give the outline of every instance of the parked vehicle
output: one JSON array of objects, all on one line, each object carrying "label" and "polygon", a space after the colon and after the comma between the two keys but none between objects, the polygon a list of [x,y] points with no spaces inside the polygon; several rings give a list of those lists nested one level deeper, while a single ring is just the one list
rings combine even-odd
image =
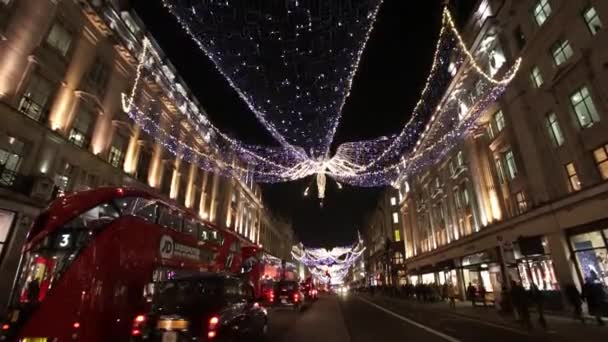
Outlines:
[{"label": "parked vehicle", "polygon": [[204,273],[199,275],[162,282],[157,284],[150,312],[136,316],[134,320],[131,333],[133,342],[145,341],[156,342],[204,341],[246,341],[263,339],[267,331],[268,323],[267,312],[254,300],[253,286],[241,278],[215,273]]}]

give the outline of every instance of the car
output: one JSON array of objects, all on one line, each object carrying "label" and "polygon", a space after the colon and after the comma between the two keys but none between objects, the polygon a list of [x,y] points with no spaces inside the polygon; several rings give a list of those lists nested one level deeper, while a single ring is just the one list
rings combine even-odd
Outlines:
[{"label": "car", "polygon": [[314,301],[318,299],[318,293],[317,289],[315,285],[312,281],[306,281],[301,284],[301,290],[303,293],[307,301]]},{"label": "car", "polygon": [[275,283],[273,294],[271,298],[274,307],[291,307],[295,310],[300,310],[304,306],[305,302],[305,297],[300,290],[299,283],[296,281],[292,281],[284,280]]},{"label": "car", "polygon": [[268,318],[266,310],[255,301],[253,287],[243,279],[234,276],[210,273],[156,283],[152,297],[152,309],[146,314],[137,315],[133,320],[131,332],[131,342],[145,341],[156,342],[205,341],[227,341],[264,340],[268,327]]}]

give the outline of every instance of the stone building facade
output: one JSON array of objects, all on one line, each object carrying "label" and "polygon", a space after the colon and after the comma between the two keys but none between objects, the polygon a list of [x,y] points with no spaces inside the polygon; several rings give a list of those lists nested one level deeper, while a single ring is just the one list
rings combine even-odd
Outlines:
[{"label": "stone building facade", "polygon": [[[569,283],[580,287],[587,277],[608,287],[608,46],[608,2],[595,0],[482,0],[478,5],[466,27],[463,36],[479,62],[491,72],[496,54],[505,59],[505,68],[521,56],[523,61],[520,71],[503,96],[490,107],[478,123],[478,129],[435,165],[415,175],[404,175],[400,188],[402,199],[400,204],[405,232],[406,265],[410,282],[455,282],[463,297],[467,284],[484,285],[492,297],[498,297],[511,279],[520,282],[528,289],[533,283],[553,298],[552,305],[562,307],[562,289]],[[454,71],[452,84],[456,84],[463,73]]]},{"label": "stone building facade", "polygon": [[[293,234],[287,233],[271,240],[267,238],[277,229],[264,206],[260,187],[246,174],[227,178],[201,169],[168,152],[129,119],[121,108],[121,95],[132,88],[144,39],[150,40],[155,55],[165,56],[126,1],[111,0],[76,1],[68,0],[1,0],[0,5],[0,137],[0,312],[5,305],[19,261],[20,252],[32,220],[58,194],[109,185],[133,186],[152,190],[199,214],[203,218],[219,227],[233,230],[255,243],[262,243],[268,248],[279,251]],[[148,96],[160,99],[159,122],[166,127],[172,126],[197,149],[205,149],[214,143],[202,141],[192,134],[192,128],[179,119],[178,107],[160,84],[148,81],[143,88]],[[174,82],[179,83],[189,99],[198,105],[195,97],[167,60],[165,67],[175,75]]]}]

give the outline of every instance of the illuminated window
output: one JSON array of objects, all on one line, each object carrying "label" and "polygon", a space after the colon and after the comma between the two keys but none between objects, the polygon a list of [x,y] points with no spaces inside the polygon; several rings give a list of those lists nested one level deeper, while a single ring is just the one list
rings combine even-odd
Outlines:
[{"label": "illuminated window", "polygon": [[88,147],[90,140],[90,136],[92,132],[93,127],[95,123],[96,116],[89,107],[85,105],[81,105],[79,112],[76,117],[68,138],[69,141],[78,146],[83,148]]},{"label": "illuminated window", "polygon": [[495,164],[496,166],[498,179],[500,184],[504,184],[506,180],[504,168],[503,164],[500,158],[495,158]]},{"label": "illuminated window", "polygon": [[536,23],[539,27],[543,25],[551,14],[551,8],[550,4],[548,0],[537,0],[535,5],[533,9],[533,15]]},{"label": "illuminated window", "polygon": [[571,105],[575,112],[578,121],[581,128],[586,128],[591,127],[594,123],[599,121],[599,116],[596,108],[592,98],[587,87],[582,87],[570,96]]},{"label": "illuminated window", "polygon": [[514,180],[517,176],[518,172],[513,152],[512,150],[508,150],[505,154],[505,160],[507,168],[507,172],[509,179]]},{"label": "illuminated window", "polygon": [[589,7],[583,12],[583,16],[586,23],[592,35],[594,35],[598,33],[602,28],[602,24],[601,22],[598,14],[594,7]]},{"label": "illuminated window", "polygon": [[521,214],[527,211],[528,207],[528,203],[524,192],[518,192],[515,196],[516,201],[517,205],[517,209],[519,214]]},{"label": "illuminated window", "polygon": [[552,141],[553,145],[557,147],[562,146],[565,140],[558,122],[557,117],[555,113],[549,113],[546,118],[546,127],[549,135]]},{"label": "illuminated window", "polygon": [[71,44],[72,38],[70,33],[65,27],[58,23],[54,23],[46,39],[46,43],[48,44],[58,51],[61,55],[66,56],[69,50]]},{"label": "illuminated window", "polygon": [[601,176],[604,180],[608,179],[608,144],[605,145],[593,151],[595,161],[598,168],[600,172]]},{"label": "illuminated window", "polygon": [[398,223],[399,221],[399,216],[397,212],[394,212],[393,215],[393,223]]},{"label": "illuminated window", "polygon": [[572,192],[581,190],[581,185],[575,166],[573,162],[566,164],[565,167],[568,179],[569,190]]},{"label": "illuminated window", "polygon": [[116,134],[112,142],[109,153],[108,158],[108,162],[113,166],[119,168],[123,166],[125,156],[125,152],[127,144],[127,139],[123,136],[119,134]]},{"label": "illuminated window", "polygon": [[530,76],[533,84],[536,88],[540,88],[543,85],[544,81],[540,70],[536,65],[532,70]]},{"label": "illuminated window", "polygon": [[401,241],[400,232],[399,228],[398,230],[397,228],[394,232],[394,239],[396,240],[393,240],[397,242]]},{"label": "illuminated window", "polygon": [[17,177],[16,177],[20,167],[22,161],[22,157],[11,147],[10,151],[0,148],[0,186],[7,186],[9,187],[13,185]]},{"label": "illuminated window", "polygon": [[496,133],[498,133],[502,131],[504,129],[505,125],[504,116],[502,111],[497,111],[499,112],[496,112],[493,119],[495,128],[496,128]]},{"label": "illuminated window", "polygon": [[397,206],[397,201],[396,197],[391,197],[390,201],[391,205],[395,206],[396,204]]},{"label": "illuminated window", "polygon": [[30,79],[26,88],[19,102],[19,111],[20,111],[27,116],[37,121],[41,120],[45,113],[53,92],[51,83],[39,75],[33,74]]},{"label": "illuminated window", "polygon": [[572,57],[573,53],[572,48],[567,40],[560,40],[553,44],[551,49],[551,53],[553,57],[554,62],[556,66],[560,66],[566,62]]}]

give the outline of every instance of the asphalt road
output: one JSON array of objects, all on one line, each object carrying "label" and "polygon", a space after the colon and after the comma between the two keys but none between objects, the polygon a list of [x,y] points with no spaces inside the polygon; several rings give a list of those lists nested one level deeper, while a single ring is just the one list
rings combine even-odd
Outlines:
[{"label": "asphalt road", "polygon": [[453,342],[478,341],[505,342],[560,341],[559,336],[534,336],[514,328],[484,322],[469,318],[423,310],[413,310],[404,305],[387,300],[377,299],[371,300],[350,294],[345,296],[328,295],[321,298],[307,309],[301,312],[295,312],[291,310],[270,310],[270,322],[268,342],[303,342],[320,341],[343,342],[401,342],[406,341]]}]

